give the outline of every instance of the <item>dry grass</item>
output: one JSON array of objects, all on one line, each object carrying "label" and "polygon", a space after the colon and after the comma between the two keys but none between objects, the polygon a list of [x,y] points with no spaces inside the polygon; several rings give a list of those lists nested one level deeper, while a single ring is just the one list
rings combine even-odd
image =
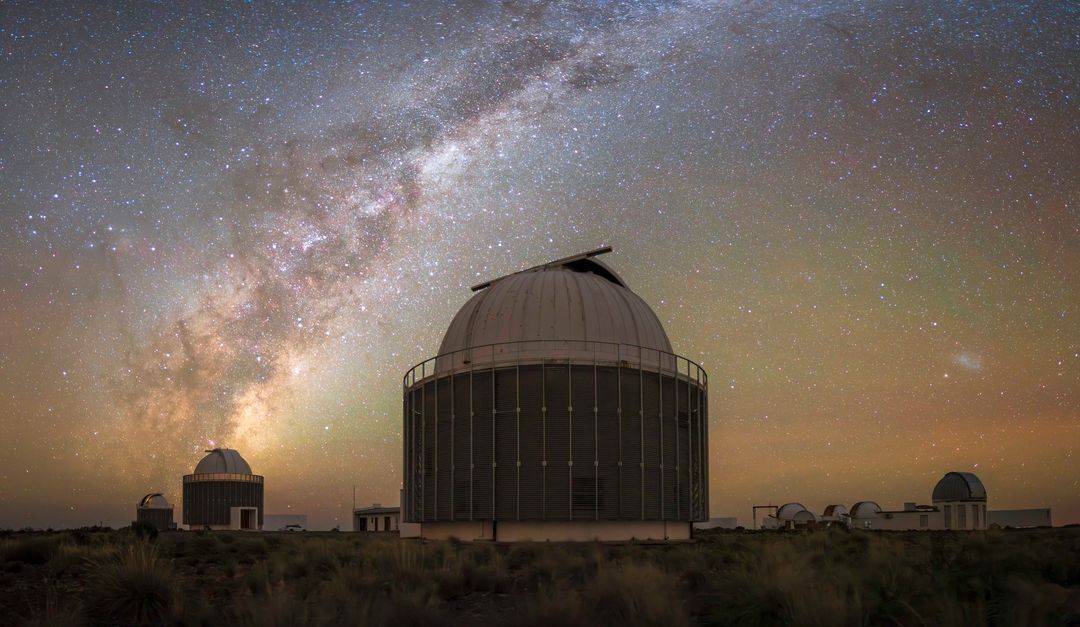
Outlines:
[{"label": "dry grass", "polygon": [[83,599],[89,618],[108,623],[137,624],[165,624],[172,616],[178,607],[179,581],[170,563],[160,559],[154,547],[141,541],[136,541],[119,554],[100,562],[89,572],[87,589]]},{"label": "dry grass", "polygon": [[535,544],[503,545],[426,542],[349,534],[164,533],[154,543],[128,532],[7,533],[0,541],[0,624],[261,625],[556,625],[563,627],[591,625],[938,625],[1064,625],[1080,623],[1080,528],[1047,531],[967,533],[704,533],[693,543],[667,545]]}]

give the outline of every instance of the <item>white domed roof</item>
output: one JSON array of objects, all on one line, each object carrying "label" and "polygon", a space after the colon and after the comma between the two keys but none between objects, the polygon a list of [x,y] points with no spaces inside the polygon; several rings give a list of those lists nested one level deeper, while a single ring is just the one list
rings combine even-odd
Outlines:
[{"label": "white domed roof", "polygon": [[139,504],[139,507],[144,508],[167,509],[172,507],[166,499],[161,493],[151,493],[153,494],[148,494],[142,498]]},{"label": "white domed roof", "polygon": [[875,518],[881,511],[880,505],[873,501],[862,501],[854,504],[850,511],[850,516],[853,518]]},{"label": "white domed roof", "polygon": [[776,514],[776,518],[780,520],[794,520],[796,515],[800,512],[808,510],[800,503],[788,503],[779,507]]},{"label": "white domed roof", "polygon": [[[660,353],[672,353],[672,347],[660,321],[645,301],[631,291],[613,270],[591,257],[608,249],[588,253],[555,261],[475,286],[477,293],[462,307],[450,323],[439,350],[440,355],[454,354],[438,361],[436,368],[442,370],[475,362],[481,364],[489,360],[509,360],[519,356],[525,358],[588,358],[597,353],[606,358],[618,355],[623,359],[656,363],[661,360]],[[654,350],[621,349],[617,344]]]},{"label": "white domed roof", "polygon": [[217,448],[207,451],[208,455],[199,462],[195,469],[194,474],[228,473],[253,475],[249,465],[236,450],[225,448]]},{"label": "white domed roof", "polygon": [[838,518],[848,515],[848,510],[843,504],[832,504],[827,506],[823,513],[824,517]]}]

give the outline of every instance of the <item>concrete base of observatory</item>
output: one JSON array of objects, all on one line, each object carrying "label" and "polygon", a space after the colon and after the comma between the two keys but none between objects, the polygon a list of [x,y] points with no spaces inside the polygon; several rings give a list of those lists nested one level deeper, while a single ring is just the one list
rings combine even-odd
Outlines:
[{"label": "concrete base of observatory", "polygon": [[531,541],[570,542],[622,542],[634,540],[653,540],[657,541],[688,540],[691,536],[691,523],[682,521],[478,521],[420,523],[418,536],[427,539],[444,540],[452,538],[465,541],[527,542]]}]

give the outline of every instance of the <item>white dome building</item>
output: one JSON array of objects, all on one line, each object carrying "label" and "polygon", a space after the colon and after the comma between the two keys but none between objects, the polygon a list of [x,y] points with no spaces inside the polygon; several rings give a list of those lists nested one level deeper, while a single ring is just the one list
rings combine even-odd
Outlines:
[{"label": "white dome building", "polygon": [[217,448],[206,451],[207,455],[197,464],[192,474],[183,476],[183,522],[191,529],[234,529],[256,530],[262,528],[264,517],[264,477],[253,474],[249,465],[237,451],[225,448]]},{"label": "white dome building", "polygon": [[875,528],[875,522],[879,519],[882,509],[879,504],[873,501],[861,501],[854,504],[849,511],[849,525],[854,528]]},{"label": "white dome building", "polygon": [[986,512],[987,493],[981,481],[975,474],[967,472],[947,472],[937,484],[932,493],[932,502],[942,513],[945,529],[971,530],[987,529]]},{"label": "white dome building", "polygon": [[136,522],[149,524],[160,531],[174,529],[176,525],[173,516],[173,507],[161,493],[151,493],[144,496],[137,505],[136,516]]},{"label": "white dome building", "polygon": [[707,376],[698,365],[675,354],[659,319],[614,271],[593,257],[611,250],[605,248],[538,266],[474,286],[475,293],[450,322],[437,356],[417,365],[405,375],[403,520],[420,524],[421,536],[500,540],[572,540],[669,539],[689,537],[691,522],[708,519],[707,458]]},{"label": "white dome building", "polygon": [[775,525],[768,522],[766,524],[771,528],[798,529],[814,528],[819,518],[800,503],[786,503],[779,507],[773,517],[776,519]]}]

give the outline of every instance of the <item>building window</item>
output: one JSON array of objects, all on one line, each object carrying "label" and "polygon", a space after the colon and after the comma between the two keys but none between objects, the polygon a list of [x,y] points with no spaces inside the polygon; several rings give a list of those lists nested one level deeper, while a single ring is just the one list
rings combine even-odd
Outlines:
[{"label": "building window", "polygon": [[384,531],[388,531],[391,530],[390,516],[385,516],[384,519]]},{"label": "building window", "polygon": [[957,527],[960,529],[967,529],[966,512],[966,508],[961,504],[957,506]]},{"label": "building window", "polygon": [[928,515],[926,514],[921,514],[919,517],[919,523],[921,528],[925,528],[928,527]]},{"label": "building window", "polygon": [[944,529],[952,529],[951,505],[943,505],[944,519]]},{"label": "building window", "polygon": [[975,530],[980,528],[979,521],[979,505],[974,504],[971,506],[972,512],[972,526]]}]

